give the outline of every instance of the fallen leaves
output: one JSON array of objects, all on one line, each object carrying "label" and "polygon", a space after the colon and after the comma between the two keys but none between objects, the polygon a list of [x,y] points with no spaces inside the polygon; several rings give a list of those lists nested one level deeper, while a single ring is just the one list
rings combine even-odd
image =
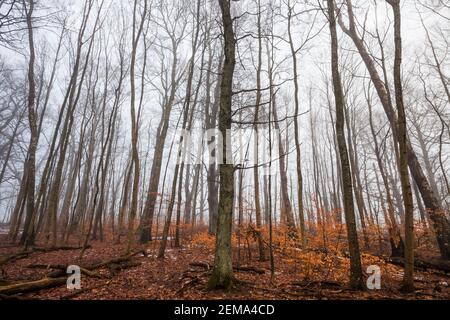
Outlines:
[{"label": "fallen leaves", "polygon": [[[366,253],[362,255],[363,268],[373,264],[380,266],[382,277],[382,289],[358,292],[347,290],[349,260],[344,252],[337,250],[325,250],[320,247],[306,250],[293,247],[289,241],[279,243],[275,251],[275,278],[271,279],[270,272],[258,272],[270,270],[269,261],[259,262],[256,254],[250,258],[241,252],[240,270],[237,266],[237,247],[233,254],[235,265],[235,276],[241,281],[233,291],[206,291],[206,284],[214,264],[214,257],[209,249],[215,237],[199,233],[193,240],[190,246],[179,248],[170,248],[168,259],[161,260],[156,258],[157,245],[151,244],[144,254],[137,250],[131,264],[123,268],[116,268],[111,274],[107,267],[98,270],[99,277],[82,276],[82,289],[70,291],[63,286],[14,296],[9,298],[44,299],[255,299],[445,299],[450,299],[449,277],[429,271],[416,271],[416,294],[404,295],[398,292],[404,271],[401,267],[387,263],[379,257]],[[63,250],[51,252],[36,252],[27,257],[6,263],[3,267],[2,281],[6,283],[11,282],[39,280],[47,274],[48,270],[26,268],[32,264],[47,266],[78,264],[85,266],[100,265],[107,260],[119,263],[125,246],[106,242],[94,242],[82,262],[77,261],[79,252]],[[0,256],[14,254],[19,248],[0,248]],[[245,250],[257,250],[250,247]],[[295,281],[303,285],[294,285]]]}]

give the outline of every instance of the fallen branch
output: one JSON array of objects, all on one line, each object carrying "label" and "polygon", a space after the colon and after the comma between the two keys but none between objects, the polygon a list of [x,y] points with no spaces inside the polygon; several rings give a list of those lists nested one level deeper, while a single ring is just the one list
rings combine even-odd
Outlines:
[{"label": "fallen branch", "polygon": [[201,278],[210,273],[209,271],[206,271],[202,273],[195,276],[192,276],[190,277],[191,279],[185,282],[184,283],[178,291],[177,289],[176,295],[182,295],[189,285],[190,286],[191,286],[199,283]]},{"label": "fallen branch", "polygon": [[[65,251],[76,250],[80,250],[84,247],[80,246],[75,247],[69,246],[55,246],[51,247],[34,247],[33,246],[32,251],[42,252],[61,251],[59,250]],[[89,245],[85,247],[88,249],[93,248]]]},{"label": "fallen branch", "polygon": [[23,252],[22,252],[10,255],[0,260],[0,266],[1,266],[9,262],[18,260],[24,258],[28,257],[34,251],[25,251]]},{"label": "fallen branch", "polygon": [[302,289],[305,289],[313,287],[328,288],[341,288],[342,284],[338,282],[334,281],[325,280],[321,281],[295,281],[290,283],[291,285],[298,286],[302,287]]},{"label": "fallen branch", "polygon": [[193,262],[189,263],[189,265],[195,267],[200,267],[208,270],[212,267],[208,264],[210,263],[204,262]]},{"label": "fallen branch", "polygon": [[0,294],[0,300],[24,300],[23,298],[17,295],[10,295]]},{"label": "fallen branch", "polygon": [[266,270],[255,267],[249,266],[240,266],[238,267],[234,267],[232,268],[236,271],[251,272],[253,272],[259,274],[264,274]]},{"label": "fallen branch", "polygon": [[102,268],[112,264],[120,264],[120,263],[129,261],[131,258],[140,253],[142,253],[142,250],[138,250],[138,251],[133,252],[125,256],[120,257],[111,259],[106,261],[89,266],[84,267],[89,270],[92,270]]},{"label": "fallen branch", "polygon": [[[38,269],[55,269],[58,271],[54,271],[47,276],[53,278],[61,276],[65,274],[66,274],[68,266],[66,265],[54,265],[48,264],[50,265],[40,264],[32,264],[27,266],[27,268]],[[98,278],[102,277],[101,275],[92,271],[87,268],[83,267],[80,266],[80,270],[82,274],[92,277],[96,277]]]},{"label": "fallen branch", "polygon": [[[234,265],[233,270],[237,271],[248,272],[253,272],[259,274],[264,274],[266,270],[251,266],[238,266],[240,267],[235,266]],[[211,265],[209,263],[205,262],[192,262],[188,265],[195,267],[199,267],[209,270],[211,269]]]},{"label": "fallen branch", "polygon": [[[432,269],[444,272],[445,273],[450,273],[450,261],[443,260],[437,259],[424,260],[419,258],[415,258],[414,261],[414,267],[417,269],[425,270]],[[383,256],[383,260],[388,263],[404,267],[405,263],[405,259],[401,257],[392,257],[388,258]]]},{"label": "fallen branch", "polygon": [[63,296],[59,299],[62,300],[68,300],[73,298],[82,293],[98,288],[106,285],[107,284],[103,284],[99,285],[95,285],[88,287],[82,288],[71,293]]},{"label": "fallen branch", "polygon": [[118,263],[113,263],[108,265],[109,273],[110,271],[111,276],[114,275],[119,271],[130,268],[135,267],[141,265],[141,262],[125,261],[126,262]]},{"label": "fallen branch", "polygon": [[[58,270],[51,273],[42,279],[34,281],[17,283],[0,287],[0,294],[8,295],[31,292],[54,287],[65,284],[68,277],[64,275],[68,267],[64,265],[51,265],[35,264],[28,267],[52,269],[51,266]],[[101,277],[101,276],[91,271],[115,264],[119,265],[117,270],[121,269],[125,267],[131,267],[137,264],[129,262],[129,259],[142,251],[137,251],[126,256],[115,258],[89,266],[80,268],[82,273],[90,276]],[[129,264],[122,264],[126,262]]]},{"label": "fallen branch", "polygon": [[4,286],[9,285],[12,283],[11,281],[3,279],[0,279],[0,286]]},{"label": "fallen branch", "polygon": [[18,283],[10,285],[0,287],[0,295],[12,295],[21,293],[25,293],[37,291],[62,285],[66,283],[67,279],[66,277],[52,278],[45,277],[45,278],[35,281]]},{"label": "fallen branch", "polygon": [[[31,254],[37,252],[43,252],[45,253],[54,251],[65,250],[78,250],[82,248],[83,247],[58,246],[60,247],[48,247],[50,248],[42,247],[34,247],[28,250],[13,254],[6,257],[0,260],[0,266],[12,261],[17,261],[15,260],[23,259],[27,257]],[[86,247],[91,249],[91,246]]]}]

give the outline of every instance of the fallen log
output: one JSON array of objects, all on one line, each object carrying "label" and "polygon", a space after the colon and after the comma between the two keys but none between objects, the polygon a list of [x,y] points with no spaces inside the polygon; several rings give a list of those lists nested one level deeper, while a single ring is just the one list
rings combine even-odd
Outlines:
[{"label": "fallen log", "polygon": [[59,286],[66,283],[67,279],[66,277],[50,278],[46,277],[35,281],[18,283],[10,285],[0,287],[0,295],[12,295],[22,293],[27,293],[41,290],[54,287]]},{"label": "fallen log", "polygon": [[0,277],[0,286],[3,286],[10,285],[12,282],[8,280],[2,279]]},{"label": "fallen log", "polygon": [[342,284],[336,281],[326,280],[322,280],[324,281],[294,281],[289,284],[296,286],[300,286],[303,289],[314,287],[327,288],[341,288]]},{"label": "fallen log", "polygon": [[0,294],[0,300],[24,300],[23,298],[17,295],[10,295]]},{"label": "fallen log", "polygon": [[[248,272],[253,272],[259,274],[264,274],[266,270],[251,266],[235,266],[234,265],[233,270],[237,271]],[[190,262],[189,265],[195,267],[199,267],[209,270],[211,269],[211,265],[209,263],[205,262]]]},{"label": "fallen log", "polygon": [[[33,246],[32,251],[42,252],[61,251],[59,250],[65,251],[76,250],[80,250],[84,247],[80,246],[75,246],[77,247],[69,246],[53,246],[51,247],[34,247]],[[92,248],[91,245],[89,245],[85,247],[88,249]]]},{"label": "fallen log", "polygon": [[[34,247],[28,250],[17,253],[7,256],[4,258],[0,260],[0,266],[12,261],[14,261],[28,257],[31,254],[37,252],[43,252],[45,253],[54,251],[65,250],[78,250],[82,248],[83,247],[58,246],[60,247]],[[91,246],[86,247],[91,249]]]},{"label": "fallen log", "polygon": [[[416,269],[425,270],[431,269],[441,271],[445,273],[450,273],[450,261],[438,259],[432,259],[426,260],[419,258],[415,258],[414,261],[414,266]],[[404,267],[405,265],[405,259],[401,257],[390,257],[388,258],[384,257],[384,261],[391,264]]]},{"label": "fallen log", "polygon": [[[450,261],[441,259],[426,259],[419,257],[414,257],[414,268],[421,270],[430,270],[428,269],[439,271],[446,273],[450,273]],[[394,256],[388,257],[381,255],[368,254],[366,255],[379,258],[383,260],[387,263],[403,267],[405,266],[405,259],[402,257],[398,257]],[[349,253],[344,251],[343,257],[349,257]],[[364,257],[365,254],[361,255]]]},{"label": "fallen log", "polygon": [[134,267],[141,265],[141,263],[140,262],[132,261],[124,261],[126,262],[118,263],[113,263],[107,266],[111,275],[112,276],[116,274],[119,271]]},{"label": "fallen log", "polygon": [[[35,264],[28,267],[37,268],[42,268],[51,269],[51,267],[58,269],[42,279],[34,281],[17,283],[0,287],[0,295],[12,295],[20,293],[26,293],[54,287],[65,284],[68,277],[64,274],[68,267],[64,265],[53,265]],[[141,249],[128,255],[112,259],[89,266],[80,267],[82,273],[92,276],[97,276],[97,274],[92,272],[93,270],[108,267],[113,264],[119,265],[119,268],[131,267],[137,265],[130,262],[130,258],[142,252]]]},{"label": "fallen log", "polygon": [[[63,265],[43,265],[38,264],[34,265],[30,265],[26,267],[28,268],[41,269],[57,269],[47,274],[47,277],[54,278],[65,276],[67,273],[67,267],[69,266]],[[99,278],[103,278],[103,276],[99,274],[88,269],[84,268],[80,266],[80,272],[85,275],[91,277]]]},{"label": "fallen log", "polygon": [[34,251],[24,251],[26,252],[22,252],[14,254],[7,256],[0,260],[0,266],[1,266],[9,262],[18,260],[24,258],[28,257]]},{"label": "fallen log", "polygon": [[[96,264],[81,266],[80,267],[81,272],[87,275],[92,276],[99,276],[91,271],[105,267],[111,269],[120,270],[140,265],[141,263],[129,261],[133,257],[140,252],[135,252],[126,256],[118,257],[107,260]],[[27,268],[42,269],[54,269],[61,270],[65,272],[69,265],[50,264],[46,265],[47,264],[32,264],[27,266]]]},{"label": "fallen log", "polygon": [[69,300],[77,296],[78,295],[91,290],[105,286],[107,284],[102,284],[98,285],[94,285],[89,287],[82,288],[73,292],[68,294],[61,297],[60,300]]},{"label": "fallen log", "polygon": [[266,270],[255,267],[249,266],[242,266],[236,267],[238,266],[232,268],[236,271],[251,272],[253,272],[259,274],[264,274]]},{"label": "fallen log", "polygon": [[138,254],[143,252],[142,250],[138,250],[138,251],[133,252],[125,256],[114,258],[106,261],[91,265],[92,266],[86,266],[85,268],[89,270],[100,269],[98,268],[106,267],[111,264],[120,264],[120,263],[128,261],[133,257]]},{"label": "fallen log", "polygon": [[195,267],[200,267],[208,270],[212,267],[208,264],[210,263],[204,262],[190,262],[189,265]]}]

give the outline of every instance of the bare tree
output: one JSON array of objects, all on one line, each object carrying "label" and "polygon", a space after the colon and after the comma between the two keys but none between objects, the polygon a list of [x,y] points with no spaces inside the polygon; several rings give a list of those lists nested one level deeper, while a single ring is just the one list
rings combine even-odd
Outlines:
[{"label": "bare tree", "polygon": [[232,119],[232,113],[231,109],[233,77],[236,61],[235,57],[236,43],[233,27],[233,20],[231,14],[231,0],[219,0],[219,3],[222,15],[222,21],[224,41],[224,51],[225,59],[223,64],[220,93],[219,130],[223,138],[222,154],[224,163],[220,165],[220,191],[218,209],[218,220],[216,240],[216,249],[213,273],[209,279],[208,286],[210,289],[229,288],[233,285],[234,280],[231,256],[231,238],[232,216],[232,209],[234,201],[234,169],[233,164],[229,163],[227,158],[231,152],[231,146],[226,142],[227,131],[231,129]]},{"label": "bare tree", "polygon": [[353,199],[353,192],[351,172],[344,132],[344,99],[341,81],[340,79],[338,59],[338,47],[336,27],[335,5],[333,0],[328,0],[328,14],[331,36],[332,73],[336,108],[336,131],[341,167],[343,182],[343,197],[345,217],[347,228],[347,233],[349,245],[350,259],[350,285],[353,289],[363,289],[363,279],[359,247],[356,226]]},{"label": "bare tree", "polygon": [[[436,237],[442,257],[447,259],[450,255],[450,223],[443,213],[445,212],[439,200],[432,190],[408,138],[406,145],[409,170],[418,186],[426,207],[430,210],[430,217],[433,222]],[[397,116],[394,111],[386,83],[382,81],[376,68],[374,60],[370,56],[364,43],[357,31],[355,17],[351,0],[346,0],[349,23],[348,28],[344,23],[341,16],[341,13],[338,9],[338,21],[341,28],[352,40],[356,47],[368,71],[372,81],[388,119],[394,134],[394,139],[398,142],[399,136],[397,124]]]}]

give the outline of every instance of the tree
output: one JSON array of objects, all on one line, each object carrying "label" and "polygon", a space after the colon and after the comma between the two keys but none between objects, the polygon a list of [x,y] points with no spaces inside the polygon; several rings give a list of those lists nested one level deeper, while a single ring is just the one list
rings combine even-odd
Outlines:
[{"label": "tree", "polygon": [[[183,12],[180,8],[175,12],[174,16],[170,16],[168,8],[161,12],[161,24],[170,41],[170,49],[172,57],[171,62],[170,69],[166,69],[163,63],[165,53],[161,53],[162,65],[161,80],[163,89],[162,96],[163,103],[162,108],[163,112],[157,128],[154,153],[146,199],[143,212],[143,216],[140,223],[140,242],[144,244],[150,241],[152,237],[151,232],[160,179],[164,148],[170,121],[170,116],[175,103],[176,95],[183,73],[179,73],[179,47],[185,35],[184,31],[186,27],[181,18]],[[162,42],[160,47],[165,47]],[[171,24],[172,18],[175,23]],[[179,28],[182,32],[177,33]]]},{"label": "tree", "polygon": [[394,69],[395,100],[397,105],[398,139],[400,158],[400,172],[405,216],[405,269],[402,289],[407,292],[414,291],[414,280],[413,276],[414,266],[414,230],[413,203],[412,192],[408,170],[407,145],[407,134],[406,117],[403,96],[403,89],[401,75],[402,53],[401,24],[401,19],[400,0],[386,0],[392,7],[394,15],[395,58]]},{"label": "tree", "polygon": [[231,130],[232,118],[231,106],[232,102],[232,98],[233,76],[236,62],[235,58],[236,42],[233,27],[233,20],[231,16],[231,0],[219,0],[219,3],[222,15],[222,20],[224,43],[224,54],[225,58],[223,64],[220,91],[219,124],[219,131],[223,138],[222,155],[223,164],[220,164],[220,191],[218,209],[218,219],[214,268],[208,283],[208,289],[230,289],[234,281],[231,253],[232,209],[234,202],[234,168],[232,163],[228,163],[228,157],[231,157],[231,146],[226,142],[227,131]]},{"label": "tree", "polygon": [[[294,137],[296,152],[297,187],[297,192],[299,211],[300,222],[301,238],[303,247],[306,247],[306,241],[303,202],[303,179],[301,167],[301,153],[299,137],[298,117],[299,111],[299,91],[297,61],[297,54],[301,47],[298,49],[294,48],[294,43],[292,37],[291,28],[293,9],[289,2],[288,7],[288,36],[290,49],[292,57],[294,78],[294,100],[295,104],[294,117]],[[287,212],[287,222],[289,227],[293,228],[294,224],[293,217],[291,212]]]},{"label": "tree", "polygon": [[144,0],[144,6],[141,13],[140,22],[137,21],[137,11],[138,1],[135,0],[133,8],[132,47],[130,67],[130,78],[131,96],[130,103],[132,146],[132,157],[134,173],[132,188],[132,194],[128,225],[128,239],[127,252],[131,251],[131,246],[133,242],[134,232],[134,221],[137,212],[140,172],[140,164],[138,147],[139,125],[138,127],[139,118],[139,114],[136,114],[135,105],[136,96],[135,87],[135,65],[137,49],[141,36],[146,18],[148,1]]},{"label": "tree", "polygon": [[[84,42],[83,38],[88,22],[93,5],[92,1],[87,0],[83,9],[83,20],[78,34],[76,52],[76,59],[73,68],[69,85],[66,92],[63,103],[61,107],[61,112],[66,109],[66,115],[64,119],[62,130],[60,134],[60,144],[54,176],[51,184],[47,210],[46,235],[46,242],[47,244],[52,234],[52,245],[56,245],[57,235],[57,217],[58,205],[60,194],[60,189],[67,150],[70,138],[70,134],[74,121],[74,113],[80,97],[82,87],[88,67],[88,63],[95,40],[96,28],[93,31],[89,40],[89,44],[85,59],[84,65],[82,65],[82,50]],[[102,1],[94,25],[96,27],[99,23],[101,10],[103,2]],[[81,75],[78,75],[81,67]]]},{"label": "tree", "polygon": [[254,143],[254,151],[255,165],[253,170],[254,176],[254,187],[255,205],[256,225],[257,229],[256,234],[258,240],[259,256],[260,261],[265,261],[264,246],[260,229],[261,229],[262,225],[262,217],[261,210],[259,178],[259,167],[258,163],[259,145],[260,138],[259,138],[257,121],[259,121],[259,112],[261,101],[261,80],[262,58],[262,45],[261,22],[261,5],[260,0],[258,0],[257,4],[258,12],[257,17],[258,39],[258,50],[256,80],[256,95],[254,119],[255,124],[254,125],[255,136]]},{"label": "tree", "polygon": [[352,178],[344,131],[344,99],[339,70],[338,48],[338,44],[336,28],[336,21],[334,0],[328,0],[328,17],[331,36],[331,48],[332,70],[332,75],[336,109],[336,131],[343,182],[343,198],[345,217],[346,223],[350,257],[350,287],[354,289],[363,289],[363,278],[358,240],[355,215],[354,211],[353,196]]},{"label": "tree", "polygon": [[34,36],[33,31],[33,20],[34,0],[27,1],[23,0],[23,4],[26,15],[26,19],[28,34],[29,50],[30,56],[29,60],[28,77],[28,118],[30,130],[30,140],[27,157],[27,162],[24,171],[28,173],[25,179],[26,187],[26,218],[24,228],[20,242],[26,246],[34,244],[35,195],[36,165],[36,154],[38,134],[37,123],[37,117],[35,108],[36,90],[34,67],[35,61]]},{"label": "tree", "polygon": [[[450,259],[450,222],[445,216],[445,212],[440,201],[434,193],[424,173],[421,165],[407,136],[406,146],[409,170],[417,185],[422,196],[426,208],[430,210],[429,214],[434,228],[439,249],[442,257],[446,259]],[[349,23],[348,28],[343,22],[340,11],[336,9],[338,16],[338,22],[343,32],[351,38],[359,53],[369,73],[372,82],[376,90],[393,132],[394,140],[398,143],[398,137],[397,116],[393,108],[388,88],[387,83],[383,82],[377,70],[374,59],[370,56],[364,42],[359,35],[356,28],[355,16],[351,0],[346,0]]]}]

